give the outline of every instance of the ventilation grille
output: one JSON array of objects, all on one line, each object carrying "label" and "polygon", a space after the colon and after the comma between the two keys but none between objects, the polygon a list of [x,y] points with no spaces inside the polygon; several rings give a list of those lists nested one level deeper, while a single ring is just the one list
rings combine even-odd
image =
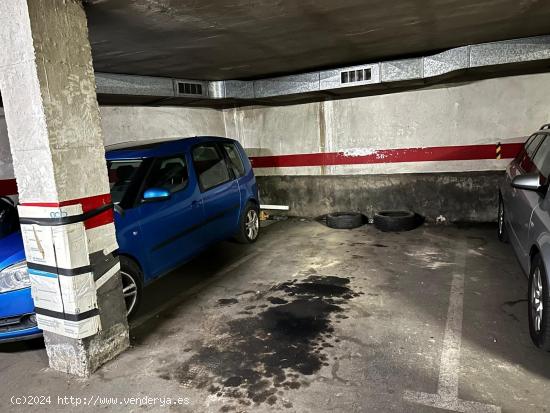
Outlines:
[{"label": "ventilation grille", "polygon": [[360,69],[341,72],[341,83],[344,84],[358,82],[363,82],[371,80],[371,69],[369,68],[367,69]]},{"label": "ventilation grille", "polygon": [[203,94],[203,85],[200,83],[184,82],[178,81],[177,84],[177,89],[178,95],[183,95],[202,96]]}]

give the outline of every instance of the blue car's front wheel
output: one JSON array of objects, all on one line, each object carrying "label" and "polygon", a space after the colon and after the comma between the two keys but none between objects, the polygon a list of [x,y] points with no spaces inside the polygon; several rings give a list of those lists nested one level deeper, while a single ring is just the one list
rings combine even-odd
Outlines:
[{"label": "blue car's front wheel", "polygon": [[127,317],[130,319],[137,311],[141,302],[142,290],[142,272],[138,265],[132,260],[124,256],[120,256],[121,272],[120,270],[121,276],[124,299],[127,310]]}]

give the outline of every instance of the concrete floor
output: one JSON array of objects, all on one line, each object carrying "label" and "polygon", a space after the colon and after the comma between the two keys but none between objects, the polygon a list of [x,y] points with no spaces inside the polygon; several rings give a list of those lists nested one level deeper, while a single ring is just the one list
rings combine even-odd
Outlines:
[{"label": "concrete floor", "polygon": [[[224,243],[146,289],[146,303],[133,323],[131,349],[86,380],[72,378],[48,369],[46,355],[39,341],[0,346],[0,411],[76,411],[73,404],[58,405],[58,396],[80,397],[80,402],[93,405],[82,410],[123,411],[268,411],[305,412],[338,411],[433,412],[441,410],[421,404],[430,400],[450,409],[465,411],[546,411],[550,356],[531,346],[526,317],[526,281],[509,246],[497,243],[493,227],[425,226],[405,234],[381,233],[370,225],[353,230],[332,230],[314,221],[289,220],[266,227],[260,240],[251,246]],[[51,404],[15,408],[9,398],[24,395],[51,396]],[[162,399],[140,407],[122,397],[180,397],[180,404],[161,408]]]}]

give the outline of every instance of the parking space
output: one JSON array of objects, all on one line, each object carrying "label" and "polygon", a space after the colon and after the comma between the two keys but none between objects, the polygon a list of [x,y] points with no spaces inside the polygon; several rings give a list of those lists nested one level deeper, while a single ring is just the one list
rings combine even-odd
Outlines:
[{"label": "parking space", "polygon": [[550,2],[531,0],[394,1],[360,0],[271,1],[79,0],[0,0],[0,411],[245,412],[442,412],[485,413],[550,411],[546,393],[550,375],[550,99]]},{"label": "parking space", "polygon": [[[131,325],[132,348],[85,380],[71,379],[46,367],[46,353],[37,341],[8,344],[0,347],[0,370],[6,378],[0,390],[0,410],[12,409],[8,395],[41,394],[78,397],[107,411],[155,411],[155,406],[120,406],[124,397],[186,398],[181,404],[170,406],[170,411],[291,411],[302,412],[337,411],[439,411],[440,407],[453,411],[545,411],[547,404],[545,390],[550,371],[547,354],[536,349],[529,340],[526,301],[527,282],[509,246],[496,241],[494,226],[462,226],[426,225],[406,233],[381,233],[369,224],[353,230],[333,230],[314,220],[291,219],[264,227],[261,239],[250,247],[227,243],[219,244],[145,290],[147,302]],[[60,406],[56,403],[40,407],[42,411],[75,410],[70,404]]]}]

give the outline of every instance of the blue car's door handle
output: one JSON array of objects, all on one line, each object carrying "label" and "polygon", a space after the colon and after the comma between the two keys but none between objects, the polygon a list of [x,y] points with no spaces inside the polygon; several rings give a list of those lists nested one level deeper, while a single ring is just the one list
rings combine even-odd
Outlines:
[{"label": "blue car's door handle", "polygon": [[199,207],[202,202],[203,201],[199,201],[195,200],[193,202],[192,200],[191,206],[192,208],[196,208]]}]

